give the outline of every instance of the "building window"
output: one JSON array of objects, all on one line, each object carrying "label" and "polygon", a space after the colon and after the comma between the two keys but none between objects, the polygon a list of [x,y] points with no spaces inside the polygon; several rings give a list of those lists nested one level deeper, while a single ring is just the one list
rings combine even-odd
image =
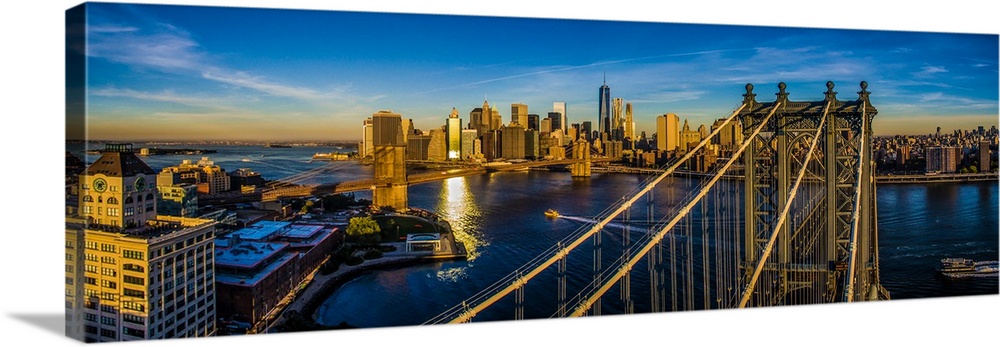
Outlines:
[{"label": "building window", "polygon": [[134,202],[132,197],[130,196],[125,198],[125,204],[132,204]]},{"label": "building window", "polygon": [[[119,216],[119,209],[117,208],[109,208],[111,207],[107,208],[107,215],[112,217]],[[126,211],[128,211],[128,208],[126,208]]]},{"label": "building window", "polygon": [[[141,312],[145,312],[145,308],[143,304],[137,302],[133,302],[127,301],[123,303],[123,307],[127,309]],[[139,316],[140,320],[138,323],[142,324],[141,317],[140,318]]]},{"label": "building window", "polygon": [[83,201],[86,202],[93,202],[94,200],[92,196],[88,195],[84,195],[83,197]]},{"label": "building window", "polygon": [[125,288],[123,294],[126,296],[138,298],[145,298],[145,292],[142,291]]},{"label": "building window", "polygon": [[89,185],[85,183],[82,183],[81,185],[81,189],[84,190],[89,190]]},{"label": "building window", "polygon": [[150,200],[150,201],[154,199],[153,195],[154,194],[150,193],[146,195],[146,200]]},{"label": "building window", "polygon": [[98,297],[99,295],[98,291],[97,290],[89,289],[85,289],[85,297],[89,297],[87,298],[94,297]]},{"label": "building window", "polygon": [[143,330],[130,328],[128,327],[123,327],[123,334],[135,337],[141,338],[145,338],[145,333]]},{"label": "building window", "polygon": [[125,187],[125,191],[132,191],[133,189],[131,188],[134,188],[130,185],[128,185]]},{"label": "building window", "polygon": [[149,212],[154,210],[153,205],[153,203],[148,203],[147,202],[145,211],[148,212]]},{"label": "building window", "polygon": [[72,261],[73,259],[73,255],[69,253],[66,253],[65,258],[66,256],[65,260],[68,261]]},{"label": "building window", "polygon": [[143,285],[145,284],[145,280],[144,278],[126,275],[124,275],[123,280],[126,283],[139,285]]},{"label": "building window", "polygon": [[71,277],[67,277],[65,278],[66,282],[66,285],[73,285],[74,281],[75,280]]},{"label": "building window", "polygon": [[[134,215],[134,211],[135,212],[133,207],[126,207],[124,210],[124,216],[130,216]],[[110,215],[110,212],[109,213]]]},{"label": "building window", "polygon": [[143,260],[144,258],[144,252],[140,251],[128,250],[123,250],[123,257],[129,259]]},{"label": "building window", "polygon": [[110,197],[107,199],[107,203],[110,204],[118,205],[118,199],[114,197]]},{"label": "building window", "polygon": [[86,325],[84,330],[85,330],[86,333],[95,334],[97,334],[98,330],[98,328],[94,326],[88,325]]},{"label": "building window", "polygon": [[[101,329],[101,336],[113,339],[117,339],[117,333],[113,330],[105,329]],[[113,185],[112,188],[114,188]]]},{"label": "building window", "polygon": [[96,285],[97,283],[97,282],[96,278],[95,278],[87,276],[83,278],[85,278],[85,283],[87,284]]},{"label": "building window", "polygon": [[74,267],[71,265],[65,265],[65,272],[69,273],[73,273]]},{"label": "building window", "polygon": [[98,272],[97,268],[99,268],[95,265],[85,265],[85,271],[91,273],[96,273]]},{"label": "building window", "polygon": [[102,268],[101,271],[102,275],[107,276],[114,277],[116,276],[116,272],[115,269],[109,268]]},{"label": "building window", "polygon": [[86,241],[85,244],[85,248],[94,250],[98,249],[98,243],[94,241]]},{"label": "building window", "polygon": [[[145,324],[145,320],[144,317],[130,314],[123,314],[122,316],[122,320],[126,322],[138,324]],[[127,301],[126,304],[128,303]]]},{"label": "building window", "polygon": [[113,326],[117,325],[117,323],[116,319],[109,317],[102,317],[104,316],[100,317],[101,324],[107,325],[111,325]]},{"label": "building window", "polygon": [[144,273],[144,269],[142,266],[133,264],[123,264],[123,270],[138,272],[142,273],[143,271]]},{"label": "building window", "polygon": [[84,318],[86,321],[95,322],[97,321],[97,315],[95,314],[89,313],[85,313],[84,316]]},{"label": "building window", "polygon": [[89,261],[98,261],[98,258],[96,254],[92,253],[87,253],[86,256],[86,260]]},{"label": "building window", "polygon": [[117,286],[116,282],[108,280],[102,280],[102,287],[103,287],[111,289],[115,289],[118,287]]},{"label": "building window", "polygon": [[116,253],[116,246],[112,244],[101,244],[101,250],[105,252],[109,252]]},{"label": "building window", "polygon": [[[100,296],[101,300],[108,301],[112,301],[112,302],[116,300],[115,294],[114,293],[106,292],[102,292]],[[110,308],[110,306],[103,306],[102,309],[106,308]]]},{"label": "building window", "polygon": [[138,202],[142,202],[143,200],[143,196],[140,194],[136,196],[136,201]]},{"label": "building window", "polygon": [[114,192],[118,192],[118,186],[112,185],[109,187],[109,191]]},{"label": "building window", "polygon": [[105,257],[101,257],[101,262],[105,264],[109,264],[113,265],[116,264],[116,258],[111,256],[103,256]]}]

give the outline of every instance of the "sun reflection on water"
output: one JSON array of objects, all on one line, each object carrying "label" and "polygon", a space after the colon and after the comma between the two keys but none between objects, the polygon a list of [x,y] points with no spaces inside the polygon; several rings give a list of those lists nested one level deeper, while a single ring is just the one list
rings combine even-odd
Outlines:
[{"label": "sun reflection on water", "polygon": [[482,212],[476,203],[465,177],[455,177],[443,181],[443,183],[436,210],[444,219],[450,221],[455,240],[462,243],[467,251],[467,260],[471,262],[479,256],[478,247],[488,245],[481,239],[481,231],[477,228],[482,217]]}]

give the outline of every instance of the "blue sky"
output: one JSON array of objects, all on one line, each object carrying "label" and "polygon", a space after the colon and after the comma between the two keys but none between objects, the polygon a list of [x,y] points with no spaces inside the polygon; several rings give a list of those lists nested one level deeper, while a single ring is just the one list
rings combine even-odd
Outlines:
[{"label": "blue sky", "polygon": [[597,90],[605,77],[613,95],[633,104],[638,131],[654,132],[655,115],[673,112],[697,126],[728,115],[741,102],[745,83],[755,83],[758,100],[772,100],[778,82],[787,82],[791,100],[819,100],[829,79],[836,82],[840,100],[856,99],[859,81],[868,81],[873,105],[880,110],[874,126],[877,134],[928,134],[938,125],[946,131],[998,124],[998,39],[996,34],[961,34],[858,30],[842,30],[581,20],[394,14],[323,11],[107,4],[91,4],[88,13],[88,110],[91,139],[181,139],[346,140],[359,138],[362,121],[377,110],[390,109],[414,120],[416,128],[427,130],[441,125],[454,106],[467,124],[469,112],[487,98],[510,121],[510,103],[527,103],[530,113],[547,114],[555,101],[567,102],[569,123],[597,120]]}]

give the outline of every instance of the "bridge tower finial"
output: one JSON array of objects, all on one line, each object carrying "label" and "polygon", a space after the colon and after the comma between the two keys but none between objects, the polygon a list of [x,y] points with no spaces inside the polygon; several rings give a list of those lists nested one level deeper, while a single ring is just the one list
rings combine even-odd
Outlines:
[{"label": "bridge tower finial", "polygon": [[859,100],[868,102],[869,98],[870,92],[867,91],[868,84],[865,80],[860,82],[861,91],[858,92],[859,96]]},{"label": "bridge tower finial", "polygon": [[756,103],[755,98],[756,94],[753,93],[754,86],[750,83],[747,83],[745,87],[746,88],[746,92],[747,93],[743,94],[744,98],[744,102],[748,107],[749,108],[753,108],[754,104]]},{"label": "bridge tower finial", "polygon": [[786,92],[786,88],[787,86],[785,82],[779,82],[778,86],[779,92],[775,94],[777,97],[776,102],[787,101],[787,96],[790,94]]},{"label": "bridge tower finial", "polygon": [[831,81],[826,82],[827,91],[823,93],[826,95],[826,100],[829,101],[835,101],[837,92],[833,91],[835,84]]}]

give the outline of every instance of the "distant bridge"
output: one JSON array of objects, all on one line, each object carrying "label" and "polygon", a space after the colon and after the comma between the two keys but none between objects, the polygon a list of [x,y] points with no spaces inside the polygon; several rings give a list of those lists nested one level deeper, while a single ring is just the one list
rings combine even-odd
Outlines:
[{"label": "distant bridge", "polygon": [[[478,175],[496,172],[509,172],[523,170],[538,167],[563,166],[581,163],[586,161],[595,162],[612,162],[616,159],[595,157],[587,159],[567,159],[530,161],[500,165],[486,165],[451,169],[407,175],[406,184],[411,185],[439,181],[451,178]],[[261,201],[275,201],[282,198],[296,198],[344,193],[376,189],[393,185],[389,179],[368,179],[313,185],[294,185],[286,183],[279,183],[273,187],[264,190],[261,195]],[[294,177],[297,182],[320,175],[330,169],[322,170],[313,169],[308,174]],[[434,163],[432,162],[419,162],[423,163]]]}]

